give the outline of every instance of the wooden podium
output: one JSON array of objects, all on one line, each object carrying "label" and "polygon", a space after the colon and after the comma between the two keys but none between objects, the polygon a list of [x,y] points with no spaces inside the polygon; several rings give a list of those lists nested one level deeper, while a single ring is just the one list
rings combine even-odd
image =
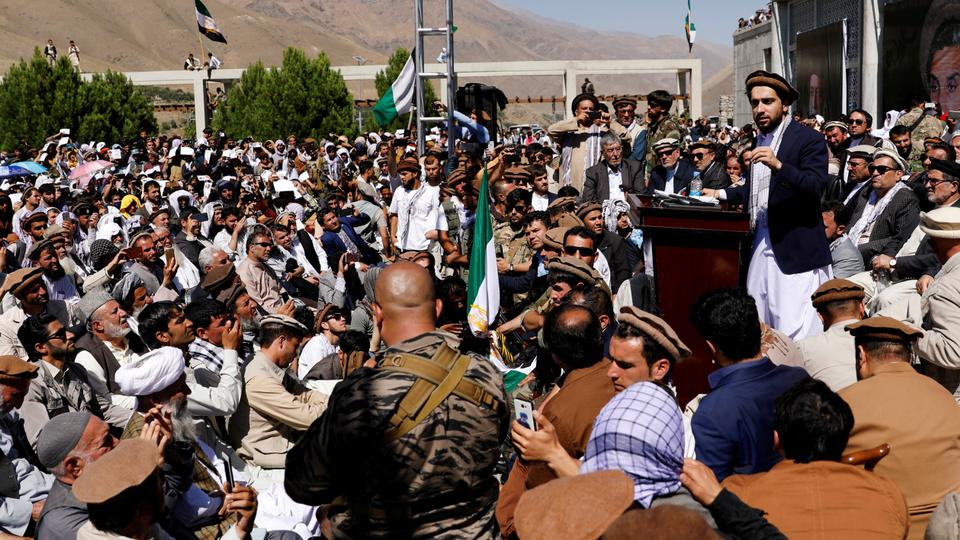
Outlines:
[{"label": "wooden podium", "polygon": [[746,278],[746,266],[742,264],[741,254],[750,252],[747,242],[750,230],[748,213],[717,208],[667,205],[659,206],[651,197],[628,195],[634,220],[643,230],[645,239],[650,238],[652,245],[656,292],[661,314],[694,354],[674,367],[673,377],[682,406],[697,395],[709,391],[707,375],[716,368],[702,335],[694,328],[689,319],[690,310],[700,296],[713,289],[743,285]]}]

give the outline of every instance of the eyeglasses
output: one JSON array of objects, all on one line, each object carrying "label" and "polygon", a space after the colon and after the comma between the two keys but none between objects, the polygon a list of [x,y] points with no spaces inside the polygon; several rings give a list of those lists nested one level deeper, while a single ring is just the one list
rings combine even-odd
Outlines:
[{"label": "eyeglasses", "polygon": [[948,181],[944,179],[937,179],[933,178],[928,175],[924,178],[923,184],[928,184],[932,186],[935,186],[939,184]]},{"label": "eyeglasses", "polygon": [[871,174],[877,173],[875,174],[883,175],[892,170],[900,170],[893,167],[869,165],[868,170]]},{"label": "eyeglasses", "polygon": [[692,159],[696,161],[697,160],[703,159],[707,152],[699,152],[695,153],[691,154]]},{"label": "eyeglasses", "polygon": [[568,246],[564,246],[564,253],[570,256],[574,256],[578,253],[583,256],[591,256],[595,255],[596,251],[594,248],[588,247]]}]

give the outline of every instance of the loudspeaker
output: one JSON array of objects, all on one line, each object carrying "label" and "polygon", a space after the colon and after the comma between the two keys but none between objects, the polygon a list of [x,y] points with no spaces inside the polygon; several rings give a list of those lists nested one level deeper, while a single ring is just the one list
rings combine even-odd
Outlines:
[{"label": "loudspeaker", "polygon": [[492,141],[499,142],[498,117],[498,112],[506,107],[507,101],[506,96],[497,87],[475,83],[470,83],[458,88],[456,98],[457,110],[469,116],[472,111],[477,110],[478,121],[489,131]]}]

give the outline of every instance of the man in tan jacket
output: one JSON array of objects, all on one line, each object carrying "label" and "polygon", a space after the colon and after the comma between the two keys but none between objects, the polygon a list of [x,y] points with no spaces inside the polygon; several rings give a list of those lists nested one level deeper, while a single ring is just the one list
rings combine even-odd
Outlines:
[{"label": "man in tan jacket", "polygon": [[230,432],[233,439],[240,442],[239,455],[244,459],[266,469],[283,469],[287,453],[312,423],[326,409],[329,396],[308,389],[285,370],[297,356],[300,344],[308,333],[307,328],[293,318],[283,315],[270,315],[262,318],[260,330],[261,349],[246,367],[244,372],[245,390],[237,414],[231,417]]}]

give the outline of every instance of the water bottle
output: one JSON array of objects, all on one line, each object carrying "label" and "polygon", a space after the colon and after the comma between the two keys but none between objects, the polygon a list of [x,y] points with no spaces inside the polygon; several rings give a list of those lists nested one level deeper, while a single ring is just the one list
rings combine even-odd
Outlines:
[{"label": "water bottle", "polygon": [[692,179],[690,183],[688,193],[690,197],[700,197],[702,194],[702,190],[703,184],[700,178],[700,171],[695,171]]}]

